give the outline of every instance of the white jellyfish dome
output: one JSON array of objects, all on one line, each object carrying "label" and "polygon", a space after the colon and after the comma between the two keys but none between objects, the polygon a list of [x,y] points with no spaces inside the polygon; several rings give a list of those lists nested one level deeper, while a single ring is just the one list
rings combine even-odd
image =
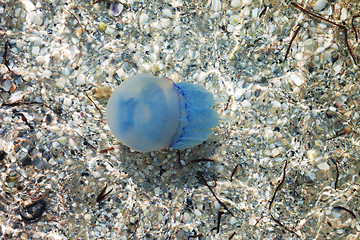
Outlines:
[{"label": "white jellyfish dome", "polygon": [[130,148],[140,152],[144,152],[160,150],[166,148],[184,149],[193,147],[205,141],[209,136],[213,134],[212,128],[218,125],[219,117],[216,111],[210,108],[214,105],[213,95],[201,86],[192,84],[187,82],[182,82],[178,84],[173,83],[170,79],[160,77],[156,77],[146,74],[140,74],[130,78],[117,87],[110,98],[107,105],[106,111],[107,122],[111,131],[117,139]]}]

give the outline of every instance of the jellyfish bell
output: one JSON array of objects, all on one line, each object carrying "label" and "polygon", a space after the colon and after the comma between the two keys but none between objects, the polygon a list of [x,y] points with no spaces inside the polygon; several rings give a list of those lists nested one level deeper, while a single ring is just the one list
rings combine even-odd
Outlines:
[{"label": "jellyfish bell", "polygon": [[144,152],[160,150],[166,148],[184,149],[193,147],[205,141],[209,136],[213,134],[212,128],[218,125],[219,117],[216,111],[210,108],[214,105],[213,95],[201,86],[192,84],[187,82],[183,82],[176,84],[167,78],[157,77],[146,74],[139,74],[130,78],[117,87],[110,98],[108,102],[106,110],[107,114],[107,122],[111,131],[120,142],[137,151]]}]

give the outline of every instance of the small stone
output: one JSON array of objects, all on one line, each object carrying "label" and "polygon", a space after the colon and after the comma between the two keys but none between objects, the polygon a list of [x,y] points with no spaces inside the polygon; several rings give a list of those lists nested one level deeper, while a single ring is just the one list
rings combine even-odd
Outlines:
[{"label": "small stone", "polygon": [[92,218],[91,214],[88,213],[84,215],[84,220],[89,222]]},{"label": "small stone", "polygon": [[210,9],[215,12],[221,11],[222,7],[222,4],[220,0],[211,0],[209,1],[210,5]]},{"label": "small stone", "polygon": [[139,18],[139,22],[141,25],[145,25],[143,24],[149,23],[149,17],[146,13],[142,13]]},{"label": "small stone", "polygon": [[345,21],[348,17],[348,12],[346,8],[344,7],[341,11],[341,21]]},{"label": "small stone", "polygon": [[157,187],[154,189],[154,193],[156,196],[160,196],[161,189]]},{"label": "small stone", "polygon": [[65,87],[67,80],[65,77],[61,77],[57,80],[56,85],[59,89],[63,89]]},{"label": "small stone", "polygon": [[78,85],[82,85],[85,84],[86,78],[84,74],[80,73],[77,78],[76,80],[76,84]]},{"label": "small stone", "polygon": [[242,2],[244,6],[249,5],[252,3],[252,0],[243,0]]},{"label": "small stone", "polygon": [[269,140],[273,138],[274,134],[274,133],[271,129],[267,129],[264,134],[264,138],[267,140]]},{"label": "small stone", "polygon": [[112,88],[108,86],[100,85],[95,88],[93,95],[98,101],[101,100],[109,99],[111,95],[113,92]]},{"label": "small stone", "polygon": [[36,168],[41,170],[42,169],[46,167],[47,165],[47,164],[46,160],[45,160],[39,156],[37,155],[33,157],[33,161],[32,163]]},{"label": "small stone", "polygon": [[106,27],[107,27],[105,23],[101,21],[99,24],[99,30],[101,31],[105,31]]},{"label": "small stone", "polygon": [[272,107],[276,109],[280,109],[281,107],[281,103],[278,101],[276,100],[272,102]]},{"label": "small stone", "polygon": [[195,209],[194,212],[195,215],[199,217],[203,216],[202,215],[201,211],[199,209]]},{"label": "small stone", "polygon": [[65,145],[68,143],[67,137],[65,136],[61,137],[58,139],[58,140],[60,144]]},{"label": "small stone", "polygon": [[10,81],[7,79],[3,80],[0,82],[0,88],[1,88],[6,91],[9,91],[10,90],[12,86],[11,81]]},{"label": "small stone", "polygon": [[314,183],[316,179],[316,176],[314,172],[312,171],[307,171],[304,176],[305,177],[305,181],[309,183]]},{"label": "small stone", "polygon": [[49,164],[53,166],[54,166],[59,163],[53,158],[52,157],[49,161]]},{"label": "small stone", "polygon": [[72,102],[73,101],[69,98],[65,98],[64,101],[64,105],[69,106],[71,106]]},{"label": "small stone", "polygon": [[165,29],[169,27],[170,27],[171,23],[171,20],[167,19],[161,19],[160,24],[163,29]]},{"label": "small stone", "polygon": [[232,225],[236,224],[238,221],[235,217],[231,217],[229,223]]},{"label": "small stone", "polygon": [[244,100],[241,105],[242,105],[243,108],[247,108],[251,107],[251,104],[249,100]]},{"label": "small stone", "polygon": [[278,156],[282,153],[282,148],[280,147],[273,149],[271,152],[270,156],[274,158]]},{"label": "small stone", "polygon": [[20,17],[22,10],[21,8],[17,8],[15,11],[15,17],[18,18]]},{"label": "small stone", "polygon": [[32,49],[32,54],[35,55],[39,55],[40,51],[40,50],[39,46],[33,46]]},{"label": "small stone", "polygon": [[321,11],[327,6],[328,2],[325,0],[320,0],[316,1],[313,5],[313,9],[316,11]]},{"label": "small stone", "polygon": [[241,22],[242,18],[241,18],[240,14],[236,13],[238,14],[231,15],[229,19],[229,23],[233,25],[237,25]]},{"label": "small stone", "polygon": [[288,73],[287,76],[289,83],[293,85],[300,86],[304,84],[305,82],[305,78],[301,73],[297,72],[290,72],[292,73]]},{"label": "small stone", "polygon": [[164,9],[163,12],[164,16],[169,17],[169,18],[172,17],[172,11],[169,9]]},{"label": "small stone", "polygon": [[80,37],[83,33],[83,29],[80,27],[78,27],[75,31],[76,36]]},{"label": "small stone", "polygon": [[44,22],[40,15],[35,12],[31,12],[33,13],[30,13],[30,18],[31,22],[39,26],[41,26]]},{"label": "small stone", "polygon": [[105,30],[105,33],[110,35],[115,32],[115,27],[109,27],[111,26],[107,27]]},{"label": "small stone", "polygon": [[46,209],[46,203],[44,200],[40,199],[30,204],[25,206],[20,209],[19,213],[23,221],[28,222],[37,222],[42,216]]},{"label": "small stone", "polygon": [[46,78],[50,78],[52,74],[53,73],[49,70],[45,70],[43,73],[43,76]]},{"label": "small stone", "polygon": [[320,151],[319,151],[315,149],[312,149],[307,152],[307,157],[312,160],[316,159],[317,158],[321,155]]},{"label": "small stone", "polygon": [[316,172],[316,178],[321,181],[323,179],[327,178],[331,175],[330,171],[330,167],[328,163],[324,162],[320,163],[316,166],[320,169]]},{"label": "small stone", "polygon": [[318,168],[321,170],[328,171],[330,168],[329,164],[325,162],[320,163],[318,164]]},{"label": "small stone", "polygon": [[310,38],[311,39],[307,39],[304,43],[304,45],[307,49],[312,50],[313,50],[315,46],[315,42],[314,40]]},{"label": "small stone", "polygon": [[255,226],[257,222],[256,218],[252,217],[251,217],[249,221],[249,225],[254,226]]},{"label": "small stone", "polygon": [[231,3],[231,7],[236,8],[240,8],[242,5],[241,0],[232,0]]},{"label": "small stone", "polygon": [[183,217],[182,221],[185,223],[190,223],[191,221],[191,217],[189,213],[185,212],[183,215]]},{"label": "small stone", "polygon": [[21,1],[24,5],[25,6],[25,10],[29,12],[34,11],[36,9],[34,3],[33,5],[32,1],[28,0],[21,0]]}]

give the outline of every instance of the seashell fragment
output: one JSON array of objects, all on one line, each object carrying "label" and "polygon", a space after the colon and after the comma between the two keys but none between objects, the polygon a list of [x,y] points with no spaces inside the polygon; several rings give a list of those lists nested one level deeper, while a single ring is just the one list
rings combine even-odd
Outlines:
[{"label": "seashell fragment", "polygon": [[45,211],[46,209],[46,203],[44,200],[40,199],[40,200],[34,202],[28,205],[23,207],[19,212],[21,217],[23,221],[28,222],[35,222],[39,220]]},{"label": "seashell fragment", "polygon": [[112,12],[113,16],[119,16],[123,10],[123,8],[124,8],[122,4],[116,1],[115,3],[114,1],[112,8]]}]

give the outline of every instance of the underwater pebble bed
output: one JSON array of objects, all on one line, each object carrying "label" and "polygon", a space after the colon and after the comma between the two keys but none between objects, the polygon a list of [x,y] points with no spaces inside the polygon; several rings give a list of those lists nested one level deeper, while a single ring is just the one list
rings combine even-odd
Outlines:
[{"label": "underwater pebble bed", "polygon": [[[360,33],[359,3],[355,1],[300,0],[293,3],[347,28],[346,34],[343,28],[312,16],[286,1],[232,0],[183,1],[179,0],[147,1],[124,0],[114,1],[66,0],[45,1],[27,0],[3,0],[0,4],[0,77],[0,239],[332,239],[360,239],[360,183],[359,138],[360,96],[358,66],[360,52],[357,37]],[[105,107],[113,89],[129,77],[142,72],[170,78],[175,82],[186,81],[202,85],[214,95],[217,110],[222,119],[213,136],[200,146],[181,151],[168,149],[149,153],[137,153],[118,142],[110,132],[105,119]]]}]

